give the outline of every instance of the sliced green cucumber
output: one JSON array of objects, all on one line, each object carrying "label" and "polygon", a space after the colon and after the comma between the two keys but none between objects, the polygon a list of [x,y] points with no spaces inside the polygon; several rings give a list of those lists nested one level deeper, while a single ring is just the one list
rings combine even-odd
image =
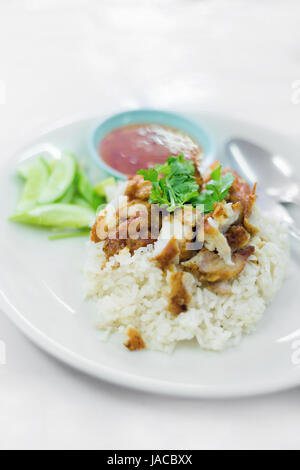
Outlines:
[{"label": "sliced green cucumber", "polygon": [[80,230],[80,231],[69,233],[65,233],[53,235],[49,235],[49,240],[54,240],[52,241],[58,240],[71,238],[75,238],[84,236],[87,237],[90,233],[90,231],[86,230]]},{"label": "sliced green cucumber", "polygon": [[57,202],[62,203],[68,204],[73,202],[74,197],[76,192],[76,187],[74,183],[69,187],[69,188],[62,198],[57,201]]},{"label": "sliced green cucumber", "polygon": [[94,211],[90,209],[70,204],[51,204],[47,205],[37,206],[25,212],[14,214],[9,220],[25,224],[60,228],[64,227],[73,228],[83,228],[90,227],[95,217]]},{"label": "sliced green cucumber", "polygon": [[39,204],[48,204],[56,201],[63,197],[66,193],[69,188],[72,184],[74,180],[77,166],[76,161],[73,155],[69,153],[64,153],[60,159],[56,161],[49,179],[48,183],[42,192],[38,200]]},{"label": "sliced green cucumber", "polygon": [[47,184],[49,176],[48,166],[42,158],[38,158],[31,165],[27,167],[26,172],[26,182],[20,198],[19,202],[17,206],[17,212],[22,212],[26,211],[30,209],[36,205],[40,195],[44,188]]},{"label": "sliced green cucumber", "polygon": [[77,177],[77,190],[80,196],[86,200],[89,204],[92,207],[96,210],[99,205],[103,203],[105,199],[97,194],[92,187],[86,176],[83,172],[79,171]]},{"label": "sliced green cucumber", "polygon": [[37,157],[39,158],[31,159],[33,158],[28,159],[21,163],[17,169],[17,173],[22,179],[27,180],[28,177],[32,167],[35,166],[35,165],[38,160],[43,162],[45,166],[48,170],[48,173],[50,173],[50,169],[46,160],[42,157]]},{"label": "sliced green cucumber", "polygon": [[92,209],[91,205],[82,197],[77,194],[75,194],[74,199],[73,197],[72,204],[73,204],[83,207],[87,208]]},{"label": "sliced green cucumber", "polygon": [[96,186],[93,188],[96,193],[100,196],[106,197],[105,188],[107,186],[116,186],[116,182],[115,178],[111,177],[107,179],[106,179],[101,182]]}]

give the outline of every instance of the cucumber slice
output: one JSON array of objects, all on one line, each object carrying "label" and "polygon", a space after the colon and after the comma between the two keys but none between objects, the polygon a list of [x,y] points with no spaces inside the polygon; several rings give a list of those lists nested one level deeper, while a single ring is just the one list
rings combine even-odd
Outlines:
[{"label": "cucumber slice", "polygon": [[72,204],[73,204],[83,207],[87,208],[92,209],[90,204],[83,198],[77,194],[75,194],[74,199],[73,197]]},{"label": "cucumber slice", "polygon": [[28,210],[35,206],[40,195],[47,183],[49,176],[48,166],[42,158],[38,158],[36,161],[26,168],[26,174],[25,172],[22,174],[26,175],[26,182],[20,198],[19,202],[17,206],[17,212],[23,212]]},{"label": "cucumber slice", "polygon": [[28,177],[32,167],[35,165],[37,160],[38,160],[42,161],[47,168],[48,170],[48,174],[50,171],[50,169],[46,160],[41,157],[37,158],[39,159],[32,159],[26,160],[22,163],[20,165],[17,169],[17,173],[22,179],[27,180]]},{"label": "cucumber slice", "polygon": [[115,178],[111,177],[107,179],[106,179],[101,182],[96,186],[93,188],[96,193],[100,196],[106,197],[105,188],[107,186],[116,186],[116,182]]},{"label": "cucumber slice", "polygon": [[83,172],[79,171],[77,177],[77,190],[80,196],[86,200],[90,205],[92,207],[96,210],[98,206],[104,202],[104,198],[100,196],[95,192],[87,178]]},{"label": "cucumber slice", "polygon": [[76,192],[76,188],[75,184],[72,184],[67,191],[63,197],[56,202],[68,204],[72,202],[74,198]]},{"label": "cucumber slice", "polygon": [[48,181],[48,183],[42,192],[38,200],[39,204],[48,204],[56,201],[63,197],[69,188],[72,184],[74,180],[76,172],[76,161],[73,155],[69,153],[64,153],[60,159],[56,161],[52,172]]},{"label": "cucumber slice", "polygon": [[76,232],[70,233],[66,233],[54,235],[49,235],[48,239],[54,241],[58,240],[71,238],[75,238],[84,236],[87,237],[90,233],[90,231],[85,230],[81,230]]},{"label": "cucumber slice", "polygon": [[60,228],[64,227],[73,228],[83,228],[90,227],[94,220],[95,216],[94,210],[69,204],[50,204],[46,205],[37,206],[25,212],[14,214],[9,220],[25,224]]}]

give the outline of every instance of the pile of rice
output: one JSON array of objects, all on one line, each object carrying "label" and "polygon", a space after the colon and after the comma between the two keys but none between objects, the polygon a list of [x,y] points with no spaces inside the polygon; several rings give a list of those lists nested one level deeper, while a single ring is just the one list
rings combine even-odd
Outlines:
[{"label": "pile of rice", "polygon": [[85,268],[85,285],[86,295],[95,301],[99,317],[97,327],[108,333],[120,333],[123,341],[128,327],[133,327],[139,331],[148,349],[166,352],[171,352],[179,341],[196,339],[202,349],[219,351],[240,341],[243,334],[252,332],[275,293],[279,289],[287,271],[289,257],[287,229],[278,222],[261,213],[256,206],[252,218],[252,223],[259,228],[259,233],[251,240],[251,245],[255,247],[255,252],[248,260],[245,268],[239,276],[232,281],[232,294],[217,294],[197,283],[192,275],[186,273],[184,279],[192,298],[188,311],[174,317],[168,310],[168,300],[170,289],[169,275],[164,273],[152,260],[153,245],[137,250],[133,256],[126,252],[115,255],[105,265],[105,256],[102,249],[103,242],[97,244],[90,242],[88,246],[88,258]]}]

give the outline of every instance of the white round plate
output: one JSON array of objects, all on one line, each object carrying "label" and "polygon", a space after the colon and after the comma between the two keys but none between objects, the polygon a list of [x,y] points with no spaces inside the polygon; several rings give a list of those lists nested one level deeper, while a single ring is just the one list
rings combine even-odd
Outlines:
[{"label": "white round plate", "polygon": [[[82,371],[113,383],[145,391],[192,397],[227,397],[252,395],[285,389],[300,384],[300,311],[299,307],[300,257],[294,251],[291,266],[291,274],[257,326],[256,332],[244,338],[240,345],[220,353],[202,351],[194,344],[181,344],[172,355],[148,351],[133,353],[115,341],[101,342],[94,326],[96,316],[93,307],[83,300],[81,271],[85,258],[85,239],[73,239],[49,242],[47,231],[9,223],[6,218],[13,212],[19,192],[19,184],[15,174],[15,169],[19,161],[41,151],[48,151],[55,154],[56,149],[71,150],[81,157],[86,156],[86,134],[98,117],[55,127],[36,139],[7,161],[0,174],[0,307],[18,327],[34,342],[53,356]],[[282,136],[252,125],[210,115],[189,115],[190,119],[199,120],[212,130],[221,149],[225,139],[234,136],[246,137],[286,156],[299,174],[298,148]],[[93,167],[92,174],[98,170]]]}]

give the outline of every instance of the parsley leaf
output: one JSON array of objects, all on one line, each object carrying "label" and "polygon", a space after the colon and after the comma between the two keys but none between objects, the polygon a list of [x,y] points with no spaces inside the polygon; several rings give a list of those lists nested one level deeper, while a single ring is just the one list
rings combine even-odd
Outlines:
[{"label": "parsley leaf", "polygon": [[143,176],[145,180],[145,181],[156,182],[158,181],[159,172],[152,168],[148,169],[149,170],[141,169],[138,173],[138,174]]},{"label": "parsley leaf", "polygon": [[192,200],[192,205],[203,204],[204,206],[204,212],[207,213],[212,212],[215,203],[221,202],[227,198],[229,193],[229,190],[235,180],[235,176],[231,173],[227,173],[222,176],[222,167],[220,164],[211,174],[211,178],[205,187],[205,190],[199,194],[199,195],[196,199]]},{"label": "parsley leaf", "polygon": [[199,187],[195,177],[195,168],[194,163],[190,160],[185,160],[183,154],[176,157],[171,155],[165,164],[161,164],[147,170],[143,169],[137,172],[143,176],[145,180],[152,182],[152,190],[149,199],[150,203],[165,207],[169,212],[173,212],[177,207],[182,207],[188,203],[193,205],[194,207],[201,204],[204,205],[204,213],[212,212],[215,203],[220,202],[227,198],[229,189],[235,178],[233,174],[229,173],[222,176],[222,167],[220,164],[211,174],[211,179],[206,185],[205,190],[199,193]]}]

